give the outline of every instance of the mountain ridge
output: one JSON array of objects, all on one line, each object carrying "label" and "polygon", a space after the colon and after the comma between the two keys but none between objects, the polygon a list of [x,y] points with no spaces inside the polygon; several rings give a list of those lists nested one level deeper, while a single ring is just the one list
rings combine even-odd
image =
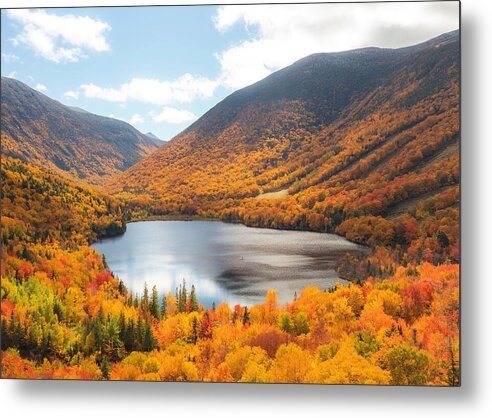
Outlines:
[{"label": "mountain ridge", "polygon": [[[347,147],[336,132],[351,126],[355,126],[371,114],[378,115],[382,108],[387,115],[393,112],[392,119],[408,113],[408,122],[402,122],[396,131],[409,129],[420,121],[408,110],[422,103],[429,109],[419,119],[427,119],[435,110],[424,101],[455,85],[459,64],[458,60],[459,32],[453,31],[417,45],[398,49],[367,48],[339,53],[316,54],[306,57],[252,85],[233,93],[216,105],[150,157],[130,168],[110,182],[112,192],[135,190],[137,194],[146,193],[158,200],[181,184],[187,183],[185,197],[176,196],[182,203],[190,199],[194,202],[202,198],[214,200],[236,196],[254,196],[260,193],[273,191],[303,180],[299,178],[270,185],[265,182],[266,172],[278,169],[280,164],[288,163],[302,153],[310,160],[317,159],[321,165],[330,152],[335,155]],[[195,184],[200,189],[209,187],[204,183],[216,182],[204,174],[204,168],[214,171],[218,186],[213,192],[202,195],[190,185]],[[225,169],[232,169],[231,160],[236,161],[234,172],[228,172],[235,179],[247,178],[243,188],[233,187],[227,192],[227,182],[234,183],[223,175]],[[360,151],[348,158],[361,157],[374,146],[368,139],[360,139]],[[308,137],[320,147],[327,141],[331,151],[315,150],[326,157],[313,154],[313,146],[307,147]],[[300,172],[302,163],[293,161],[296,167],[292,172]],[[264,153],[246,164],[252,153]],[[333,76],[334,61],[337,67],[335,75],[344,74],[340,78]],[[434,107],[438,109],[443,99],[439,98]],[[264,146],[275,138],[276,144]],[[391,102],[395,106],[391,109],[386,104]],[[383,146],[389,136],[378,145]],[[314,171],[321,169],[313,166]]]},{"label": "mountain ridge", "polygon": [[201,117],[174,138],[178,137],[186,132],[199,126],[201,121],[208,115],[215,112],[222,113],[222,106],[228,106],[233,105],[237,98],[243,99],[254,95],[256,99],[264,100],[260,90],[264,89],[266,83],[277,80],[282,77],[285,73],[299,66],[309,65],[313,61],[317,61],[318,58],[327,59],[333,58],[337,59],[344,58],[360,58],[360,56],[370,53],[375,53],[379,54],[381,58],[409,56],[407,54],[417,53],[430,47],[443,44],[454,40],[458,40],[459,36],[459,30],[448,32],[419,44],[398,49],[388,48],[369,47],[339,52],[321,53],[317,53],[311,54],[296,61],[292,64],[273,73],[259,81],[236,91],[232,93],[219,103],[214,106]]},{"label": "mountain ridge", "polygon": [[123,171],[158,148],[158,144],[125,122],[87,112],[83,109],[73,109],[31,88],[18,80],[1,77],[2,133],[2,153],[8,156],[14,157],[62,175],[92,184],[100,184],[112,176]]}]

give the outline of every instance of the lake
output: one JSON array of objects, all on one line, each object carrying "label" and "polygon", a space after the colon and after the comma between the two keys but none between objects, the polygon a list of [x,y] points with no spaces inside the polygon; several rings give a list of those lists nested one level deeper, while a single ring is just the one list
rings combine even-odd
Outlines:
[{"label": "lake", "polygon": [[310,285],[326,289],[341,281],[335,269],[338,260],[346,253],[363,251],[362,247],[336,235],[311,232],[278,230],[247,227],[243,225],[209,221],[146,221],[129,223],[126,232],[121,236],[105,239],[92,245],[94,249],[105,256],[108,265],[114,274],[123,280],[128,289],[141,295],[145,281],[150,289],[156,285],[161,295],[177,288],[185,278],[188,290],[194,285],[200,302],[209,308],[214,301],[217,305],[226,299],[231,307],[237,303],[249,306],[263,302],[268,288],[275,288],[280,303],[292,301],[295,293]]}]

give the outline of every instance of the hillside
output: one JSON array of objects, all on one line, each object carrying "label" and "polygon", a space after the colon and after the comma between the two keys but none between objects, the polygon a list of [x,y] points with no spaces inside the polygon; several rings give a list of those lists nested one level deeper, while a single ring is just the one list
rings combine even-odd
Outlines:
[{"label": "hillside", "polygon": [[[191,215],[212,216],[249,225],[339,232],[353,240],[371,245],[405,245],[420,255],[423,248],[430,249],[427,261],[440,262],[451,253],[452,261],[458,258],[459,152],[459,34],[456,30],[416,46],[398,49],[369,48],[339,53],[317,54],[307,57],[253,85],[232,94],[152,155],[118,176],[111,184],[111,192],[133,203],[135,207],[154,214],[183,213]],[[416,223],[416,231],[404,235],[400,230]],[[443,249],[436,243],[438,232],[445,235]]]},{"label": "hillside", "polygon": [[82,180],[87,183],[99,184],[104,180],[125,170],[158,148],[161,144],[138,131],[125,122],[92,114],[81,109],[65,106],[20,82],[11,78],[1,77],[2,130],[2,154],[22,160],[59,174]]},{"label": "hillside", "polygon": [[307,286],[292,303],[279,306],[275,290],[268,290],[264,304],[248,307],[223,303],[214,308],[206,309],[198,303],[200,295],[186,290],[185,281],[175,296],[170,292],[159,301],[157,288],[143,290],[140,297],[127,291],[123,283],[109,271],[104,259],[86,244],[98,237],[121,232],[123,208],[120,203],[88,187],[79,185],[15,159],[2,157],[1,348],[1,378],[188,381],[223,382],[296,382],[336,384],[459,385],[459,265],[434,266],[425,263],[417,267],[399,268],[392,277],[377,282],[369,281],[363,285],[338,286],[328,292]]}]

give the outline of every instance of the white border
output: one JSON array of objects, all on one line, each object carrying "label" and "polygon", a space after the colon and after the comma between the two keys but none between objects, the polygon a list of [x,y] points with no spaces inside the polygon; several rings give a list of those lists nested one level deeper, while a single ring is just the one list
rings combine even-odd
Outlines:
[{"label": "white border", "polygon": [[[492,301],[492,265],[491,260],[492,218],[492,153],[491,88],[492,2],[483,0],[462,0],[462,55],[463,59],[462,192],[463,201],[462,220],[463,259],[462,268],[462,294],[463,384],[462,388],[407,388],[280,385],[185,384],[114,382],[0,381],[0,415],[5,416],[42,418],[47,417],[131,417],[135,418],[228,416],[253,418],[266,417],[355,417],[359,418],[382,417],[415,418],[460,417],[464,418],[490,416],[492,369],[492,330],[490,325]],[[205,1],[80,0],[2,0],[0,7],[58,7],[99,5],[203,4]]]}]

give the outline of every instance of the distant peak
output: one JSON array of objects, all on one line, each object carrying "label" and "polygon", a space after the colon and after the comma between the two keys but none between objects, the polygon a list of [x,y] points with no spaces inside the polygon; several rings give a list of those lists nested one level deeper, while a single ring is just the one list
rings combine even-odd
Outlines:
[{"label": "distant peak", "polygon": [[145,135],[150,138],[157,141],[165,142],[166,141],[162,139],[157,136],[151,132],[147,132]]}]

